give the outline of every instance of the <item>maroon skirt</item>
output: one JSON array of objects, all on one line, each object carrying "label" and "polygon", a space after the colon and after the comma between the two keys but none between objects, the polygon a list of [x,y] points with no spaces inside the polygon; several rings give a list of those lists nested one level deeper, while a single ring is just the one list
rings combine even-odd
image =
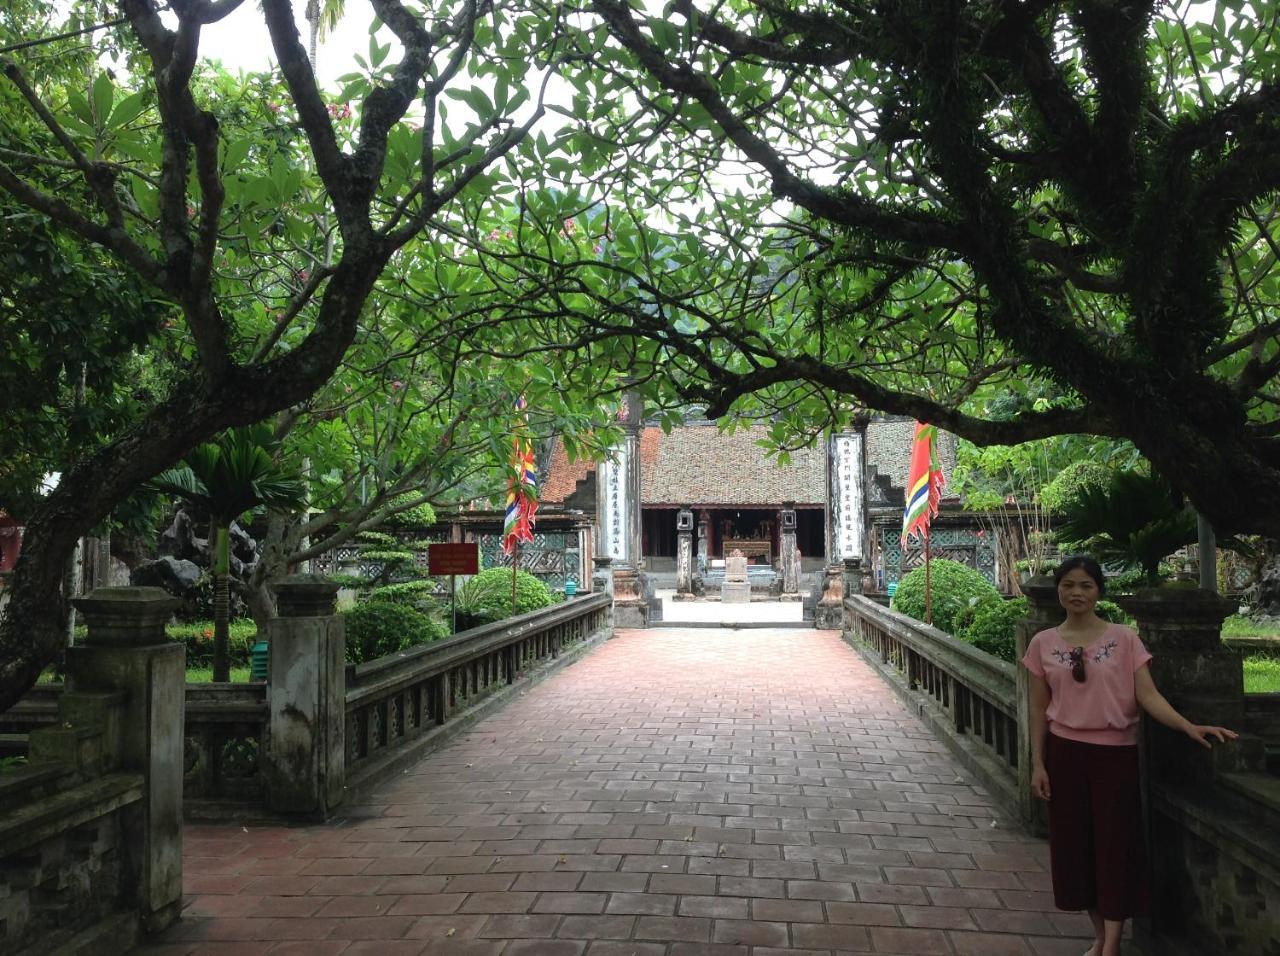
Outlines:
[{"label": "maroon skirt", "polygon": [[1045,764],[1050,779],[1051,798],[1048,804],[1052,880],[1056,907],[1066,911],[1097,910],[1105,920],[1121,920],[1149,912],[1149,893],[1145,860],[1137,746],[1113,746],[1082,743],[1048,733]]}]

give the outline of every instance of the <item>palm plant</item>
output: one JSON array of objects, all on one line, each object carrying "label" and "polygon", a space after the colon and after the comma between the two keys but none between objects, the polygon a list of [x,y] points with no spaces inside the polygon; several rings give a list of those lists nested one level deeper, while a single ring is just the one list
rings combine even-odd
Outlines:
[{"label": "palm plant", "polygon": [[1160,561],[1178,549],[1197,540],[1197,519],[1195,513],[1180,495],[1160,476],[1135,470],[1114,472],[1106,483],[1082,487],[1074,498],[1064,504],[1062,520],[1056,529],[1060,540],[1090,551],[1102,562],[1142,569],[1150,585],[1158,583]]},{"label": "palm plant", "polygon": [[259,424],[226,431],[212,441],[196,447],[183,459],[183,463],[160,474],[151,482],[156,488],[180,498],[208,514],[213,542],[214,634],[213,681],[227,681],[230,673],[229,634],[230,525],[246,513],[261,507],[279,510],[298,505],[304,500],[304,485],[293,473],[279,464],[273,456],[278,449],[269,425]]},{"label": "palm plant", "polygon": [[318,45],[330,33],[335,29],[344,12],[345,0],[308,0],[304,14],[309,26],[309,57],[313,71],[316,69]]}]

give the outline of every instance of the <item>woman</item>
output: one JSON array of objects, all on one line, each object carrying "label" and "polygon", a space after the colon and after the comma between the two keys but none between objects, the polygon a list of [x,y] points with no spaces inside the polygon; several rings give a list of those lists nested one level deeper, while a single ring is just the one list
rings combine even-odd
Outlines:
[{"label": "woman", "polygon": [[1176,712],[1155,687],[1148,666],[1151,656],[1133,630],[1098,618],[1094,608],[1106,589],[1102,569],[1092,557],[1076,556],[1063,561],[1054,574],[1059,600],[1068,615],[1062,625],[1036,633],[1022,660],[1030,674],[1030,714],[1033,755],[1032,792],[1048,803],[1051,865],[1055,904],[1064,911],[1088,910],[1097,939],[1085,956],[1119,956],[1124,920],[1147,911],[1148,895],[1143,858],[1141,807],[1138,774],[1139,707],[1155,719],[1208,747],[1210,736],[1224,742],[1238,735],[1224,728],[1194,725]]}]

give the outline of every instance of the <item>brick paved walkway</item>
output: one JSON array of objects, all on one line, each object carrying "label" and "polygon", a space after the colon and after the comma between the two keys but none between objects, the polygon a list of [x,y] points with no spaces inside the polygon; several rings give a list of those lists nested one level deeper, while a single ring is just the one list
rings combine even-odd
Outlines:
[{"label": "brick paved walkway", "polygon": [[191,826],[186,832],[186,917],[146,954],[455,954],[459,956],[760,956],[839,953],[1078,956],[1086,949],[1087,919],[1054,911],[1047,891],[1046,846],[1021,836],[833,631],[674,629],[626,632],[540,686],[327,825],[296,829]]}]

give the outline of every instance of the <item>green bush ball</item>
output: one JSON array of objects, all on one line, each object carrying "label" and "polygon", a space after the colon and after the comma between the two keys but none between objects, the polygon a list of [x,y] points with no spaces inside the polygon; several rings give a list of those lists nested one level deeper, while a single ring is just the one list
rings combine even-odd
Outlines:
[{"label": "green bush ball", "polygon": [[1026,598],[1022,597],[1006,600],[998,597],[980,602],[975,609],[968,626],[957,636],[981,650],[1007,662],[1016,662],[1016,627],[1028,614],[1028,604]]},{"label": "green bush ball", "polygon": [[344,622],[347,660],[352,663],[363,663],[442,638],[448,633],[443,623],[435,621],[408,605],[389,601],[371,600],[362,602],[342,612]]},{"label": "green bush ball", "polygon": [[[946,559],[939,559],[931,561],[932,590],[932,624],[948,634],[956,634],[958,616],[965,610],[991,598],[999,598],[999,591],[979,572],[958,562]],[[893,602],[894,609],[923,622],[925,614],[925,570],[922,566],[907,574],[899,583]]]},{"label": "green bush ball", "polygon": [[[493,620],[514,616],[511,608],[512,584],[512,571],[508,568],[497,567],[485,570],[469,579],[459,591],[457,601],[459,611],[474,615],[478,612],[489,612],[481,615]],[[514,614],[523,614],[549,606],[556,602],[556,598],[544,582],[528,572],[518,570],[516,581],[516,603]]]}]

